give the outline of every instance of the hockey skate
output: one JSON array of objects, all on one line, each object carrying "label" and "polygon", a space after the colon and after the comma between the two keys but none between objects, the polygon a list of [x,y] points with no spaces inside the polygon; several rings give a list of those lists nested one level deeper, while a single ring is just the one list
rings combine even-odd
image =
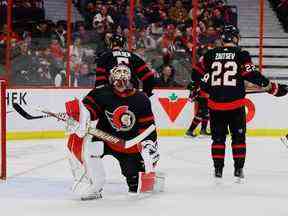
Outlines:
[{"label": "hockey skate", "polygon": [[223,168],[221,167],[216,167],[214,171],[214,177],[217,178],[222,178],[223,172]]},{"label": "hockey skate", "polygon": [[193,132],[195,131],[187,130],[185,133],[185,137],[190,138],[195,138],[197,135]]},{"label": "hockey skate", "polygon": [[241,183],[239,184],[244,183],[244,175],[243,168],[235,168],[234,172],[235,182],[236,183]]},{"label": "hockey skate", "polygon": [[206,130],[203,130],[201,129],[199,138],[205,138],[212,135],[211,134],[211,133]]},{"label": "hockey skate", "polygon": [[218,184],[216,185],[221,184],[222,180],[223,172],[223,168],[221,167],[215,167],[214,173],[215,183]]},{"label": "hockey skate", "polygon": [[93,200],[101,199],[102,197],[102,189],[98,191],[96,191],[94,187],[90,186],[91,187],[88,187],[86,191],[83,194],[82,192],[81,199],[82,201],[86,201]]},{"label": "hockey skate", "polygon": [[288,149],[288,133],[287,135],[280,138],[282,143],[286,146],[284,147],[287,147]]}]

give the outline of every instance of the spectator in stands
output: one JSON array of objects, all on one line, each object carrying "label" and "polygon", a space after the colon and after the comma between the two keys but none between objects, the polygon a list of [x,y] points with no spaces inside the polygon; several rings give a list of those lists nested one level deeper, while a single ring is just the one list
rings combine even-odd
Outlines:
[{"label": "spectator in stands", "polygon": [[90,74],[90,69],[88,64],[86,63],[84,63],[80,65],[80,69],[78,74],[77,72],[75,75],[74,87],[94,87],[95,79],[95,74],[94,76]]},{"label": "spectator in stands", "polygon": [[87,44],[91,42],[93,35],[92,31],[87,31],[85,27],[84,23],[78,23],[76,26],[76,30],[73,34],[73,39],[79,38],[81,39],[81,43],[83,44]]},{"label": "spectator in stands", "polygon": [[157,21],[159,22],[152,23],[151,26],[151,33],[155,36],[160,36],[162,35],[164,31],[162,25],[161,26],[161,21]]},{"label": "spectator in stands", "polygon": [[16,56],[12,59],[12,70],[11,83],[15,85],[17,84],[20,85],[25,85],[31,83],[31,81],[33,81],[32,71],[33,71],[31,68],[33,64],[32,63],[32,57],[33,59],[32,53],[28,46],[28,44],[24,42],[20,42],[19,45],[19,52],[16,52]]},{"label": "spectator in stands", "polygon": [[159,44],[162,51],[164,55],[169,54],[167,55],[173,56],[174,53],[176,49],[175,44],[176,40],[177,42],[178,37],[181,37],[182,35],[182,34],[179,30],[179,29],[174,26],[176,25],[170,24],[167,27],[166,31],[163,35],[163,36],[158,39],[157,43]]},{"label": "spectator in stands", "polygon": [[174,74],[175,76],[175,71],[168,65],[162,68],[164,69],[160,72],[160,77],[156,79],[156,83],[155,86],[158,87],[179,87],[183,86],[181,85],[175,81]]},{"label": "spectator in stands", "polygon": [[35,28],[36,29],[32,29],[31,36],[31,41],[34,46],[48,46],[51,40],[51,37],[52,33],[50,29],[50,26],[48,25],[48,21],[44,20],[40,20],[42,21],[39,21]]},{"label": "spectator in stands", "polygon": [[55,36],[56,35],[52,36],[51,42],[50,47],[49,45],[51,55],[55,60],[59,64],[63,64],[64,56],[64,51],[59,42]]},{"label": "spectator in stands", "polygon": [[119,20],[119,24],[123,30],[126,29],[130,28],[129,27],[129,14],[130,12],[128,7],[126,8],[124,13],[120,15]]},{"label": "spectator in stands", "polygon": [[199,36],[199,40],[200,44],[205,45],[203,46],[207,45],[205,46],[213,45],[218,38],[219,40],[219,32],[213,27],[215,26],[209,26],[203,34],[202,32]]},{"label": "spectator in stands", "polygon": [[66,39],[67,35],[66,35],[67,33],[65,29],[66,29],[66,21],[58,21],[56,25],[56,28],[53,33],[54,39],[55,37],[58,41],[58,42],[62,48],[64,48],[66,44]]},{"label": "spectator in stands", "polygon": [[225,21],[221,10],[219,9],[221,8],[215,8],[212,13],[212,18],[211,18],[213,25],[216,29],[217,31],[221,31],[222,29],[225,25]]},{"label": "spectator in stands", "polygon": [[31,80],[31,84],[38,85],[55,86],[55,80],[58,75],[63,76],[62,83],[65,79],[65,75],[62,70],[63,70],[63,67],[62,67],[57,63],[53,57],[50,52],[50,48],[48,47],[44,47],[39,50],[39,52],[35,59],[34,57],[33,68],[32,72],[33,77]]},{"label": "spectator in stands", "polygon": [[96,14],[93,19],[93,27],[96,28],[96,26],[100,23],[102,23],[105,27],[105,29],[110,29],[111,25],[115,23],[114,22],[112,18],[108,13],[107,7],[106,6],[102,6],[100,12],[96,13]]},{"label": "spectator in stands", "polygon": [[148,21],[147,19],[141,11],[138,11],[135,16],[135,25],[137,29],[142,29],[148,26]]},{"label": "spectator in stands", "polygon": [[276,8],[276,10],[278,14],[278,16],[283,25],[283,26],[286,30],[288,33],[288,16],[287,18],[288,10],[288,0],[280,0]]},{"label": "spectator in stands", "polygon": [[138,53],[143,59],[145,52],[146,52],[156,48],[156,42],[153,37],[152,38],[150,34],[149,36],[149,32],[144,28],[138,33],[137,37],[136,46],[136,53]]},{"label": "spectator in stands", "polygon": [[75,73],[79,73],[78,72],[80,68],[80,64],[81,66],[84,55],[84,49],[81,44],[81,39],[78,37],[79,38],[75,38],[74,41],[73,45],[70,46],[71,67],[71,71]]},{"label": "spectator in stands", "polygon": [[99,56],[107,49],[105,37],[106,37],[106,34],[111,34],[105,32],[105,28],[103,24],[101,23],[99,23],[96,27],[96,31],[95,36],[93,41],[95,42],[96,48],[95,52],[96,56]]},{"label": "spectator in stands", "polygon": [[181,1],[179,0],[177,2],[176,0],[175,6],[170,9],[169,12],[169,18],[176,22],[178,24],[184,23],[188,18],[188,14],[187,11],[183,6]]},{"label": "spectator in stands", "polygon": [[91,2],[89,2],[86,7],[83,13],[84,17],[85,25],[88,29],[92,29],[93,25],[92,25],[94,17],[96,13],[96,9],[93,3]]},{"label": "spectator in stands", "polygon": [[[1,45],[5,45],[7,38],[7,34],[8,28],[6,24],[4,25],[3,26],[3,27],[0,33],[0,45],[3,44]],[[15,44],[16,43],[20,41],[21,39],[21,38],[16,32],[12,32],[11,35],[11,42]]]}]

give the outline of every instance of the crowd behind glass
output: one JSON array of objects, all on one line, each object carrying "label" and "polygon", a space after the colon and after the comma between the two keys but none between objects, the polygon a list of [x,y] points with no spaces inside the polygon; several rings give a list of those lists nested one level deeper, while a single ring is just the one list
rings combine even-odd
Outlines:
[{"label": "crowd behind glass", "polygon": [[[188,84],[191,70],[192,53],[193,49],[197,49],[197,57],[201,56],[206,50],[219,45],[219,34],[225,24],[237,24],[237,15],[233,7],[228,6],[224,0],[200,0],[199,10],[196,12],[198,24],[197,29],[196,47],[193,43],[192,32],[192,16],[193,10],[190,0],[175,1],[159,0],[155,1],[144,0],[136,1],[132,31],[131,50],[143,58],[155,72],[157,79],[157,87],[183,87]],[[55,23],[50,20],[40,19],[42,20],[14,24],[11,43],[11,71],[9,77],[10,85],[25,86],[64,86],[66,78],[66,55],[68,47],[66,47],[67,31],[67,22],[63,19]],[[124,0],[108,1],[79,0],[73,2],[83,16],[83,20],[73,23],[72,44],[70,48],[70,69],[71,73],[70,82],[72,87],[93,87],[95,78],[94,71],[98,57],[106,50],[109,43],[109,39],[114,32],[128,38],[129,32],[129,17],[130,13],[129,2]],[[3,24],[0,34],[0,74],[5,74],[5,45],[7,25]]]}]

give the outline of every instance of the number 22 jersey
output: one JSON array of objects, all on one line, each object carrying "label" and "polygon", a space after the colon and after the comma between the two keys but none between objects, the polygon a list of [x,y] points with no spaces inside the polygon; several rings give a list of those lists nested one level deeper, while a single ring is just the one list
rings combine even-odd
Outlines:
[{"label": "number 22 jersey", "polygon": [[249,52],[241,50],[241,48],[237,47],[219,47],[208,51],[203,57],[202,56],[194,69],[192,73],[192,80],[199,81],[201,88],[209,94],[209,99],[216,102],[232,102],[236,100],[241,99],[245,97],[245,88],[244,81],[246,80],[250,82],[259,86],[264,87],[269,84],[269,80],[260,73],[252,62]]}]

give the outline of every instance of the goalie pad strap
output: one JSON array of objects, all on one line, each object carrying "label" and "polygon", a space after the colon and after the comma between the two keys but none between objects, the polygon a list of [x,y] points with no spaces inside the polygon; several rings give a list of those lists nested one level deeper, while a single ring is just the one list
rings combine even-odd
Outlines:
[{"label": "goalie pad strap", "polygon": [[155,172],[143,173],[145,172],[139,172],[138,185],[137,193],[149,192],[153,191],[153,188],[155,183],[155,179],[156,177]]},{"label": "goalie pad strap", "polygon": [[67,146],[69,150],[77,159],[78,160],[83,164],[82,151],[83,153],[83,138],[78,137],[76,134],[71,134],[68,139],[68,143]]},{"label": "goalie pad strap", "polygon": [[137,193],[154,192],[162,192],[164,191],[165,183],[165,174],[161,172],[151,172],[149,173],[139,172],[138,187]]}]

